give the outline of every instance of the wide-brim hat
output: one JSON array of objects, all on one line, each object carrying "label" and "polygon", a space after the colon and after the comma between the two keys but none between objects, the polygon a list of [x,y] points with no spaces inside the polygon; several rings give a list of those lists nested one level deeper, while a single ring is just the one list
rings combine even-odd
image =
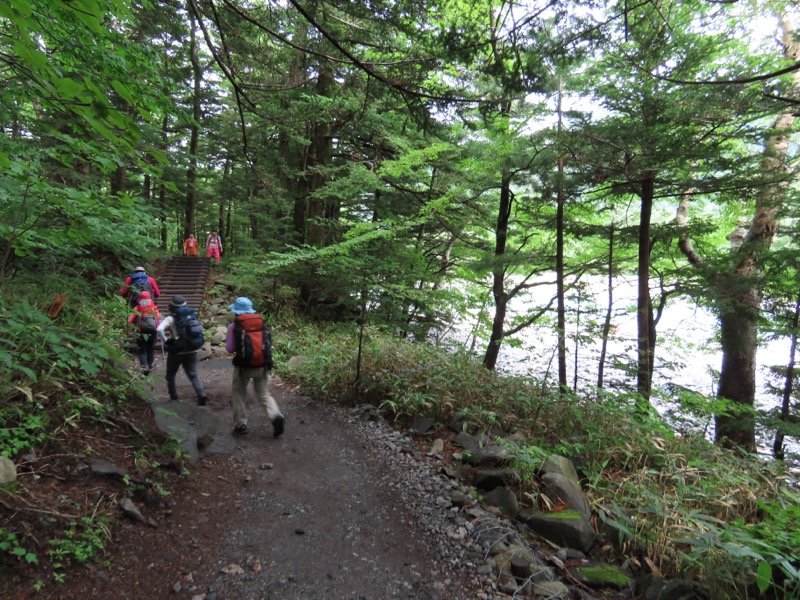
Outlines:
[{"label": "wide-brim hat", "polygon": [[146,272],[146,269],[142,266],[137,266],[134,270],[134,272]]},{"label": "wide-brim hat", "polygon": [[181,307],[186,306],[186,301],[184,297],[180,295],[174,295],[171,300],[169,304],[169,309],[174,310]]},{"label": "wide-brim hat", "polygon": [[256,312],[254,308],[251,300],[245,297],[240,297],[235,300],[233,304],[229,305],[229,310],[235,314],[253,314]]}]

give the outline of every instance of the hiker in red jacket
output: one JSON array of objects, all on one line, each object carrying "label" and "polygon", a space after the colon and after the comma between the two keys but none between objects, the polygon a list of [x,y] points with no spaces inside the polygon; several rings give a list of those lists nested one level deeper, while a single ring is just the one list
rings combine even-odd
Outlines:
[{"label": "hiker in red jacket", "polygon": [[149,375],[154,365],[156,330],[161,320],[159,311],[149,292],[143,291],[138,294],[137,304],[128,319],[128,325],[135,326],[137,353],[143,375]]},{"label": "hiker in red jacket", "polygon": [[145,268],[141,266],[137,266],[132,274],[126,278],[120,290],[120,294],[129,301],[131,307],[135,307],[137,303],[139,293],[145,290],[149,292],[152,300],[159,298],[160,294],[159,288],[155,279],[147,274]]}]

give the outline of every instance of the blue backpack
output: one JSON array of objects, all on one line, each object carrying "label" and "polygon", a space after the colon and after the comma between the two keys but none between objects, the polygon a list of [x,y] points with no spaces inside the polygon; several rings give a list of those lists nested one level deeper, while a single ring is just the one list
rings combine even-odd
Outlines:
[{"label": "blue backpack", "polygon": [[172,351],[181,352],[190,352],[195,351],[201,348],[205,342],[202,325],[195,312],[191,307],[183,306],[174,310],[173,315],[176,337],[170,346]]},{"label": "blue backpack", "polygon": [[153,292],[149,280],[147,273],[141,271],[137,271],[130,275],[130,283],[127,289],[127,298],[131,307],[137,306],[139,294],[143,291]]}]

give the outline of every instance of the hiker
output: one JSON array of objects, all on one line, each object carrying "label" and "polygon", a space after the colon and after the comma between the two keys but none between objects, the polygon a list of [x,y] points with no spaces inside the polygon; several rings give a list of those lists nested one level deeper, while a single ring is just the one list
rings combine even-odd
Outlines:
[{"label": "hiker", "polygon": [[139,293],[137,304],[128,320],[128,325],[135,325],[137,353],[142,373],[147,376],[153,370],[155,351],[156,331],[160,321],[160,314],[149,292],[143,291]]},{"label": "hiker", "polygon": [[206,241],[206,247],[207,249],[206,258],[210,258],[213,254],[217,263],[220,263],[220,256],[223,249],[221,237],[218,234],[216,230],[212,230]]},{"label": "hiker", "polygon": [[153,301],[160,297],[160,292],[156,280],[147,274],[145,268],[141,266],[137,266],[132,274],[126,278],[120,290],[120,294],[127,299],[130,306],[134,308],[137,304],[138,297],[140,292],[145,291],[149,292]]},{"label": "hiker", "polygon": [[199,256],[199,241],[195,238],[194,234],[189,234],[188,238],[184,241],[183,246],[183,254],[189,256]]},{"label": "hiker", "polygon": [[263,317],[255,311],[251,300],[245,297],[239,297],[228,308],[235,316],[233,322],[228,326],[226,341],[226,350],[233,354],[232,403],[234,422],[233,434],[238,435],[248,434],[245,400],[249,383],[252,379],[258,402],[265,408],[268,419],[272,422],[273,437],[278,438],[284,431],[284,418],[275,400],[270,393],[268,385],[268,372],[272,367],[270,334],[264,323]]},{"label": "hiker", "polygon": [[176,377],[178,370],[182,367],[193,387],[197,397],[197,406],[206,406],[207,398],[203,384],[198,374],[198,356],[197,351],[202,347],[204,340],[201,326],[194,309],[188,306],[184,297],[180,295],[174,295],[169,304],[169,315],[164,318],[157,329],[157,334],[167,351],[166,370],[166,377],[169,396],[170,400],[175,401],[179,400],[176,385]]}]

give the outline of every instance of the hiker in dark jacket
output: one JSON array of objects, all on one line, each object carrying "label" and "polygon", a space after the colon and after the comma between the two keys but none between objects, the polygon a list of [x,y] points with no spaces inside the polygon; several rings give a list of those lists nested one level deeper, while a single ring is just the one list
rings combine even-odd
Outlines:
[{"label": "hiker in dark jacket", "polygon": [[[154,365],[156,330],[160,322],[160,314],[149,292],[145,291],[139,293],[137,304],[128,320],[128,324],[135,326],[137,353],[143,375],[149,375]],[[152,332],[149,328],[152,323]],[[153,317],[153,322],[148,318]]]},{"label": "hiker in dark jacket", "polygon": [[185,298],[179,295],[174,295],[169,304],[169,315],[164,318],[157,329],[157,334],[167,351],[166,370],[166,379],[170,400],[175,401],[179,399],[176,386],[176,376],[178,371],[182,366],[193,387],[197,397],[197,406],[206,406],[207,398],[203,383],[198,374],[198,349],[186,351],[178,347],[177,342],[179,337],[176,325],[176,318],[180,318],[187,308],[194,313],[187,305]]}]

